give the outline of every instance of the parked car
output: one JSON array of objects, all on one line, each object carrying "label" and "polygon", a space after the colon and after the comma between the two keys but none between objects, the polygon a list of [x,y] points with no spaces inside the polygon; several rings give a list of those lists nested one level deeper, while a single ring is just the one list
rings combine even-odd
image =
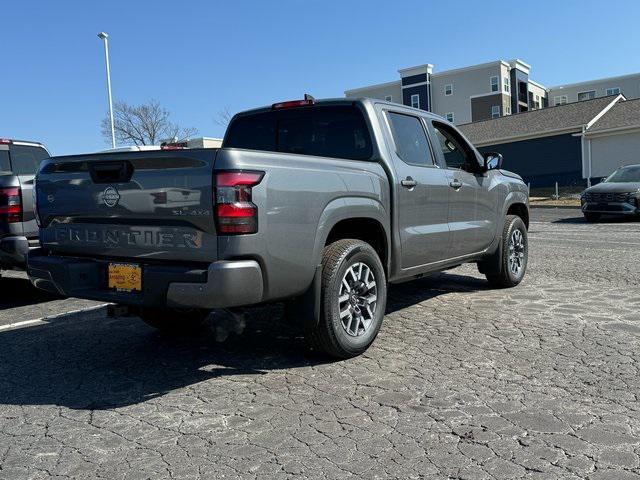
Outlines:
[{"label": "parked car", "polygon": [[635,164],[622,167],[617,169],[600,183],[585,190],[581,196],[581,206],[585,219],[589,222],[598,221],[602,215],[629,215],[640,216],[640,164]]},{"label": "parked car", "polygon": [[43,144],[37,142],[0,139],[0,271],[10,269],[22,269],[26,267],[26,255],[30,248],[38,247],[38,228],[34,217],[32,193],[34,178],[40,162],[50,156]]},{"label": "parked car", "polygon": [[[313,348],[342,359],[360,354],[374,341],[384,318],[388,283],[402,282],[470,262],[476,263],[493,286],[515,287],[524,277],[528,259],[527,230],[529,220],[527,187],[519,176],[501,169],[500,154],[481,155],[450,122],[425,111],[371,99],[317,101],[307,97],[237,114],[230,123],[221,148],[83,155],[51,158],[42,165],[37,178],[37,201],[42,247],[29,255],[29,275],[34,285],[45,290],[123,305],[154,327],[172,329],[201,321],[209,309],[242,306],[287,300],[287,312],[303,323],[306,337]],[[172,187],[201,193],[188,196],[195,202],[169,209],[153,200],[159,189]]]}]

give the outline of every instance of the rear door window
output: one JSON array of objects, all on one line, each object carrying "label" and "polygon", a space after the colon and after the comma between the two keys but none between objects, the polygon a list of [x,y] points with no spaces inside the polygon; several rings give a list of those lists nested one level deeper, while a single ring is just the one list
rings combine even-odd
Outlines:
[{"label": "rear door window", "polygon": [[49,155],[44,148],[35,146],[13,144],[10,148],[11,160],[14,174],[19,175],[35,175],[42,160],[49,158]]},{"label": "rear door window", "polygon": [[9,160],[9,154],[8,150],[4,150],[0,149],[0,174],[4,174],[9,173],[11,172],[11,168]]},{"label": "rear door window", "polygon": [[393,112],[389,112],[388,116],[395,145],[398,156],[406,163],[419,166],[434,166],[433,158],[428,140],[421,120],[417,117]]},{"label": "rear door window", "polygon": [[372,147],[370,134],[362,113],[359,109],[353,106],[315,106],[265,112],[240,116],[232,122],[226,135],[223,147],[239,148],[358,160],[366,160],[372,156]]}]

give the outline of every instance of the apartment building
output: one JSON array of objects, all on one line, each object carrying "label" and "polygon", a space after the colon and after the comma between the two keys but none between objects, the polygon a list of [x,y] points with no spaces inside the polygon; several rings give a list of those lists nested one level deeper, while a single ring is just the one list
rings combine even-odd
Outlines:
[{"label": "apartment building", "polygon": [[613,77],[551,87],[548,90],[549,105],[553,106],[596,98],[606,96],[622,94],[628,99],[633,99],[640,98],[640,73],[635,74]]},{"label": "apartment building", "polygon": [[400,78],[394,81],[344,91],[347,98],[370,97],[395,102],[434,112],[457,124],[465,124],[533,110],[606,96],[622,94],[628,99],[640,98],[640,73],[547,88],[529,78],[531,66],[519,59],[507,61],[501,60],[435,73],[433,65],[427,64],[397,70]]},{"label": "apartment building", "polygon": [[500,60],[462,68],[438,72],[433,72],[433,65],[427,64],[398,70],[400,80],[345,91],[345,97],[372,97],[403,104],[434,112],[457,124],[461,124],[493,118],[547,106],[547,95],[545,87],[529,79],[530,66],[524,62],[516,59],[508,62]]}]

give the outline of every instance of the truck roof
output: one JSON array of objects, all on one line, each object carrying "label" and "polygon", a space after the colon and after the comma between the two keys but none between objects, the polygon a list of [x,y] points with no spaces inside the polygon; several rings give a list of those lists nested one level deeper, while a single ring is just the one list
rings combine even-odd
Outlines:
[{"label": "truck roof", "polygon": [[[357,103],[366,104],[373,106],[375,104],[383,104],[396,107],[401,107],[404,109],[411,109],[415,110],[424,116],[424,115],[432,117],[436,119],[441,119],[443,118],[431,112],[420,109],[416,109],[412,107],[405,105],[378,99],[369,97],[359,97],[355,98],[339,98],[313,99],[313,104],[308,106],[331,105],[345,105]],[[278,102],[271,105],[260,107],[239,112],[233,116],[247,115],[266,112],[274,110],[274,106],[280,103],[284,103],[289,101],[285,101],[283,102]],[[304,106],[294,107],[297,108],[304,108]],[[296,100],[292,100],[294,103]]]},{"label": "truck roof", "polygon": [[35,141],[27,140],[12,139],[4,137],[0,137],[0,144],[13,144],[22,145],[39,146],[44,148],[44,144],[40,142]]},{"label": "truck roof", "polygon": [[27,140],[10,139],[8,138],[0,137],[0,146],[4,145],[8,146],[13,145],[18,145],[35,147],[39,147],[45,150],[50,156],[51,154],[44,144],[40,142]]}]

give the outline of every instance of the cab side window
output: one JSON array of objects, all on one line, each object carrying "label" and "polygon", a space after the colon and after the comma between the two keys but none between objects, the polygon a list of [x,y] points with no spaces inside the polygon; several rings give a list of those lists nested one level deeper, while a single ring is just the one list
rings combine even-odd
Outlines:
[{"label": "cab side window", "polygon": [[464,140],[453,130],[434,121],[433,126],[439,146],[442,150],[445,162],[447,168],[460,169],[471,172],[477,172],[479,169],[479,164],[473,151]]},{"label": "cab side window", "polygon": [[49,158],[49,156],[45,149],[40,147],[25,145],[12,145],[10,151],[11,161],[13,168],[14,174],[19,175],[35,175],[38,170],[40,162],[45,159]]},{"label": "cab side window", "polygon": [[421,120],[417,117],[393,112],[388,112],[388,118],[397,154],[405,163],[418,166],[433,166],[434,164],[430,146]]},{"label": "cab side window", "polygon": [[11,172],[11,168],[9,160],[9,151],[0,149],[0,173]]}]

